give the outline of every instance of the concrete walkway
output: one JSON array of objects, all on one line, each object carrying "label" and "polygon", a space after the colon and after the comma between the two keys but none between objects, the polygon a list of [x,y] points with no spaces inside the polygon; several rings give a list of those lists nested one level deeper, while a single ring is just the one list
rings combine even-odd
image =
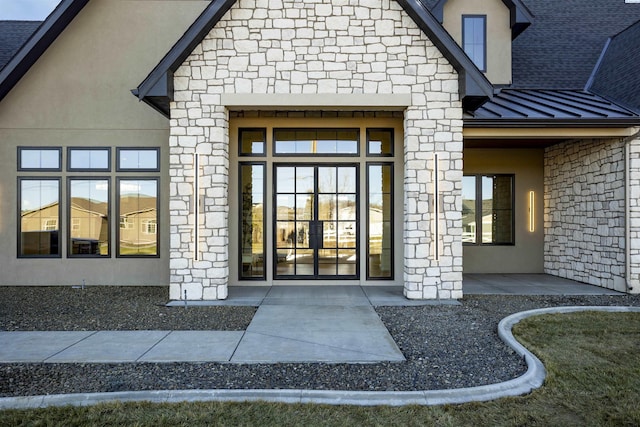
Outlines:
[{"label": "concrete walkway", "polygon": [[[408,306],[438,304],[461,304],[451,300],[419,301],[406,300],[399,286],[364,287],[356,286],[238,286],[229,288],[229,297],[226,301],[203,302],[190,302],[174,301],[168,305],[182,306],[213,305],[260,306],[246,331],[92,331],[74,332],[66,331],[0,332],[0,363],[24,362],[65,363],[85,362],[108,363],[141,362],[285,363],[290,362],[372,363],[386,361],[398,362],[406,360],[373,308],[375,306]],[[610,295],[619,293],[605,289],[547,275],[465,275],[464,284],[466,294],[559,295]]]},{"label": "concrete walkway", "polygon": [[291,362],[371,363],[385,361],[399,362],[406,360],[373,308],[372,303],[397,305],[405,301],[401,289],[391,288],[365,289],[356,286],[316,287],[289,286],[285,287],[261,287],[231,288],[231,297],[224,303],[236,305],[260,305],[246,331],[98,331],[0,332],[0,363],[22,362],[61,363],[190,362],[270,363]]}]

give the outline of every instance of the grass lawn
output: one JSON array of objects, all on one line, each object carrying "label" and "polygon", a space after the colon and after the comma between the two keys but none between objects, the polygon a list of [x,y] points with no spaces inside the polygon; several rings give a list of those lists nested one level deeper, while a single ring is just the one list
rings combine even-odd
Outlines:
[{"label": "grass lawn", "polygon": [[544,386],[528,396],[502,399],[483,403],[430,407],[409,406],[405,407],[365,407],[255,403],[201,403],[155,404],[145,403],[105,404],[89,407],[72,407],[0,411],[0,425],[102,425],[106,426],[127,425],[153,426],[258,425],[337,425],[396,425],[491,426],[560,425],[565,426],[640,425],[640,313],[614,313],[584,312],[582,313],[538,316],[522,322],[513,329],[516,337],[541,358],[545,365],[548,375]]}]

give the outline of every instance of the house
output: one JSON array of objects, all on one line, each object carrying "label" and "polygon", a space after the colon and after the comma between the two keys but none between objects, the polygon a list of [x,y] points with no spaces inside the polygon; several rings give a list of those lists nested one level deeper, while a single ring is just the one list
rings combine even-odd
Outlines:
[{"label": "house", "polygon": [[0,216],[0,284],[14,285],[94,283],[108,285],[170,285],[170,299],[226,299],[229,286],[296,284],[358,284],[403,286],[407,299],[462,298],[464,273],[546,273],[630,293],[640,293],[640,23],[640,4],[627,0],[304,0],[214,0],[210,1],[64,0],[0,68]]}]

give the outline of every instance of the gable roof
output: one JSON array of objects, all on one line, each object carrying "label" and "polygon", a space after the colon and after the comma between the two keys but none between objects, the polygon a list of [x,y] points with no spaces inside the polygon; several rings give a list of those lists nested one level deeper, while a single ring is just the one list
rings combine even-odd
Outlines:
[{"label": "gable roof", "polygon": [[595,93],[618,102],[640,114],[640,20],[611,38],[604,47],[598,64],[595,68],[592,76],[586,88]]},{"label": "gable roof", "polygon": [[89,0],[62,0],[61,2],[48,17],[35,31],[32,35],[0,71],[0,102],[62,32]]},{"label": "gable roof", "polygon": [[[514,39],[524,31],[533,21],[534,17],[525,4],[520,0],[502,0],[506,7],[509,8],[510,14],[510,25],[512,32],[512,39]],[[421,0],[430,10],[433,15],[442,23],[444,18],[444,6],[448,0]]]},{"label": "gable roof", "polygon": [[[169,118],[169,104],[173,90],[173,74],[217,23],[236,0],[213,0],[182,37],[136,89],[132,90],[133,94]],[[396,0],[400,5],[449,61],[458,72],[460,93],[467,108],[475,108],[493,94],[493,87],[484,75],[473,63],[449,34],[433,16],[421,0]]]},{"label": "gable roof", "polygon": [[41,23],[41,21],[0,21],[0,71],[16,53],[20,49]]}]

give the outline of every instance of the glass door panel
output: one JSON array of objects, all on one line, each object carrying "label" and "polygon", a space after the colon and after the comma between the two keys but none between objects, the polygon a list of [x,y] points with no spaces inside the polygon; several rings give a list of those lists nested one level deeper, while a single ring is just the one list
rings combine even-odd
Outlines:
[{"label": "glass door panel", "polygon": [[357,165],[335,166],[302,166],[276,165],[274,172],[276,217],[275,221],[276,265],[274,270],[276,278],[358,278],[357,262],[358,257],[357,238]]}]

